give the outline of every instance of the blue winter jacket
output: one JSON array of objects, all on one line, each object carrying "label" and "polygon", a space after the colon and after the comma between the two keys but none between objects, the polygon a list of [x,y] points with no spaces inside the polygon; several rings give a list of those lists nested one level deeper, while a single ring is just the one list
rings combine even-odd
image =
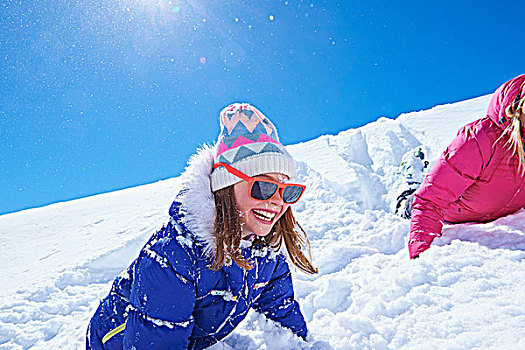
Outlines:
[{"label": "blue winter jacket", "polygon": [[102,300],[88,327],[87,349],[203,349],[215,343],[229,334],[245,317],[251,307],[304,338],[308,330],[294,295],[290,271],[284,256],[264,246],[243,248],[241,253],[253,263],[253,269],[245,270],[233,263],[216,271],[209,270],[212,259],[205,251],[205,244],[196,239],[185,223],[181,203],[177,200],[171,205],[169,223],[151,237],[142,249],[138,257],[114,282],[108,296]]}]

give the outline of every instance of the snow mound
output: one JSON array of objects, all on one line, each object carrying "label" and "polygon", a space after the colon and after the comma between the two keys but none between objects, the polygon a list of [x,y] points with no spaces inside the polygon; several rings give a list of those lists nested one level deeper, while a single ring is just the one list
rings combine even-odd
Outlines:
[{"label": "snow mound", "polygon": [[[409,260],[405,245],[410,223],[392,214],[393,199],[402,181],[399,177],[398,167],[404,152],[423,145],[431,162],[436,159],[461,126],[484,115],[490,96],[436,107],[426,111],[404,114],[395,119],[381,118],[371,124],[287,147],[299,163],[298,178],[308,186],[304,198],[294,208],[298,220],[308,233],[312,243],[315,262],[321,272],[315,277],[293,271],[296,294],[309,325],[310,340],[306,343],[254,312],[226,339],[211,348],[216,349],[410,349],[418,348],[479,349],[525,348],[525,236],[523,228],[525,209],[490,223],[445,226],[444,233],[420,259]],[[114,277],[134,259],[143,243],[165,221],[170,203],[179,188],[179,179],[175,178],[149,185],[0,216],[0,253],[6,262],[0,266],[2,290],[0,294],[0,349],[65,349],[82,348],[87,324],[100,299],[105,296]]]}]

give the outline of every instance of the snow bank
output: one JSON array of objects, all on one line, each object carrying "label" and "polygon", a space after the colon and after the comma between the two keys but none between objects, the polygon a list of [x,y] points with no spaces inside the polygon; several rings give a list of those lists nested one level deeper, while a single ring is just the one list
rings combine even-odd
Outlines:
[{"label": "snow bank", "polygon": [[[410,223],[392,214],[393,199],[402,180],[397,175],[397,167],[404,153],[417,146],[424,145],[432,162],[463,125],[484,115],[490,96],[483,97],[403,115],[394,120],[382,118],[361,128],[349,130],[288,147],[299,163],[298,177],[308,186],[304,198],[294,208],[298,219],[309,235],[320,274],[309,276],[294,271],[296,293],[310,328],[310,341],[305,343],[253,311],[236,331],[212,349],[398,349],[431,348],[464,349],[525,348],[525,234],[523,228],[525,210],[490,223],[445,226],[444,233],[420,259],[409,260],[405,245]],[[115,275],[133,260],[141,246],[166,218],[168,207],[178,188],[178,178],[149,185],[36,209],[0,216],[0,253],[5,261],[0,268],[2,290],[0,294],[0,349],[62,349],[82,348],[86,326],[99,301],[106,294]]]}]

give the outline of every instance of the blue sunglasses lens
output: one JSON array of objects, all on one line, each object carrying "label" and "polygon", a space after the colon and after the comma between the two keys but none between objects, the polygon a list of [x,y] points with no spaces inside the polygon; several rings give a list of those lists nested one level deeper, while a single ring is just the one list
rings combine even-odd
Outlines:
[{"label": "blue sunglasses lens", "polygon": [[264,181],[254,181],[251,190],[251,197],[258,200],[266,200],[270,198],[274,195],[277,190],[277,185],[273,183]]},{"label": "blue sunglasses lens", "polygon": [[286,203],[293,203],[297,201],[300,197],[303,191],[303,188],[298,186],[289,186],[285,188],[284,187],[283,196],[283,201]]}]

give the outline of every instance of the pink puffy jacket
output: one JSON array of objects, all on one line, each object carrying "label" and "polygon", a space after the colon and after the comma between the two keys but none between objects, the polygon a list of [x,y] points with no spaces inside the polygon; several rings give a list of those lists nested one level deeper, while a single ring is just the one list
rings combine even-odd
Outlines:
[{"label": "pink puffy jacket", "polygon": [[463,127],[432,168],[415,194],[411,217],[411,228],[408,246],[410,257],[414,258],[429,247],[434,238],[441,235],[443,221],[451,223],[476,222],[486,222],[512,213],[525,206],[525,178],[518,169],[518,155],[513,155],[505,144],[509,138],[499,139],[504,129],[510,122],[505,114],[505,109],[521,91],[521,96],[525,95],[525,73],[507,82],[497,89],[490,102],[486,116]]}]

